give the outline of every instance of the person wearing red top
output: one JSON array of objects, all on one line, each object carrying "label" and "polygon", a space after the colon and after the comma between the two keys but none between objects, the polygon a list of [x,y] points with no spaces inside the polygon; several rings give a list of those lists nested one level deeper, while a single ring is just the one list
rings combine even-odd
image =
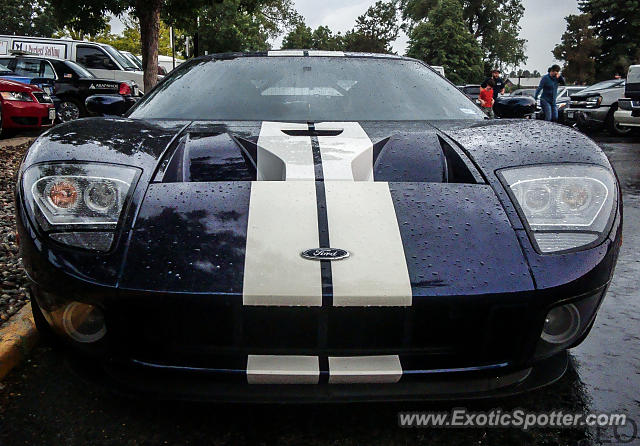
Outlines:
[{"label": "person wearing red top", "polygon": [[494,100],[493,90],[495,83],[492,79],[487,82],[486,88],[482,89],[482,87],[479,96],[480,103],[483,110],[487,116],[494,118],[493,110]]}]

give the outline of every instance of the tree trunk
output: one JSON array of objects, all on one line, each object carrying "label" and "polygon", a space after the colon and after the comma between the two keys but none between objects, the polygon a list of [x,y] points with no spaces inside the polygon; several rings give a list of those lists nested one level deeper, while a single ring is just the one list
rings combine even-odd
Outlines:
[{"label": "tree trunk", "polygon": [[160,11],[163,0],[137,0],[136,5],[135,12],[140,25],[142,61],[144,73],[144,92],[147,93],[155,86],[158,81],[158,51],[159,33]]}]

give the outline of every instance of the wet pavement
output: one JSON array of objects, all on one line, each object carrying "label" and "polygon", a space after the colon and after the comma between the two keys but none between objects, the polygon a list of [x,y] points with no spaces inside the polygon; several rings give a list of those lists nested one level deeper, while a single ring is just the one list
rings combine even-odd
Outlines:
[{"label": "wet pavement", "polygon": [[[38,347],[24,366],[16,370],[0,384],[0,445],[62,445],[215,444],[354,445],[375,444],[398,445],[434,444],[461,445],[568,445],[640,444],[640,299],[638,292],[640,269],[640,140],[604,138],[598,140],[617,170],[624,193],[624,242],[613,282],[589,337],[579,346],[571,351],[571,368],[559,382],[540,390],[511,398],[476,402],[438,403],[279,406],[219,405],[183,403],[161,403],[132,400],[113,395],[83,381],[70,372],[61,355],[45,347]],[[397,426],[397,412],[414,410],[447,411],[455,407],[464,407],[476,411],[500,408],[504,411],[519,408],[534,412],[561,410],[568,412],[621,412],[633,419],[637,428],[632,425],[616,430],[612,428],[533,429],[526,431],[514,429],[402,429]]]}]

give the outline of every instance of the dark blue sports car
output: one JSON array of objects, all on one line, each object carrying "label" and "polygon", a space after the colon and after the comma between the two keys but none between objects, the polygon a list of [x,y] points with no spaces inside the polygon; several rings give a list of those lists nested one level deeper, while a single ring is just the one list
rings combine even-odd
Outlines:
[{"label": "dark blue sports car", "polygon": [[567,365],[566,351],[586,338],[611,279],[621,243],[622,205],[616,174],[595,142],[574,130],[546,122],[489,119],[462,93],[423,63],[404,57],[317,51],[280,51],[265,53],[204,56],[179,66],[122,118],[88,118],[57,126],[35,140],[20,167],[16,200],[21,253],[32,284],[34,318],[43,335],[71,350],[74,366],[88,376],[125,391],[176,398],[243,401],[328,401],[442,399],[498,396],[529,390],[559,379]]}]

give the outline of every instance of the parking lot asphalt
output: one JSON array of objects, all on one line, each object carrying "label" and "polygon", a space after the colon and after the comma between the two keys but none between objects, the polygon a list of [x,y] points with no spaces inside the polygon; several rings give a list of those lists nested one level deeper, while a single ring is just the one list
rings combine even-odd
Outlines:
[{"label": "parking lot asphalt", "polygon": [[598,141],[617,170],[624,193],[624,242],[613,282],[590,335],[584,343],[571,351],[571,366],[563,378],[555,384],[531,393],[497,400],[445,403],[309,405],[296,406],[201,404],[133,400],[112,394],[77,377],[69,368],[63,355],[45,346],[38,347],[23,366],[13,371],[0,385],[0,445],[139,445],[143,444],[210,445],[254,444],[259,445],[355,445],[374,444],[397,445],[435,444],[452,445],[564,445],[640,444],[640,431],[631,424],[617,430],[610,428],[538,428],[527,430],[496,428],[443,429],[431,428],[405,429],[398,427],[397,416],[398,411],[448,411],[458,406],[477,411],[500,408],[504,411],[520,408],[534,412],[560,410],[579,413],[596,412],[622,412],[640,426],[640,298],[637,293],[640,274],[640,140],[599,137]]}]

